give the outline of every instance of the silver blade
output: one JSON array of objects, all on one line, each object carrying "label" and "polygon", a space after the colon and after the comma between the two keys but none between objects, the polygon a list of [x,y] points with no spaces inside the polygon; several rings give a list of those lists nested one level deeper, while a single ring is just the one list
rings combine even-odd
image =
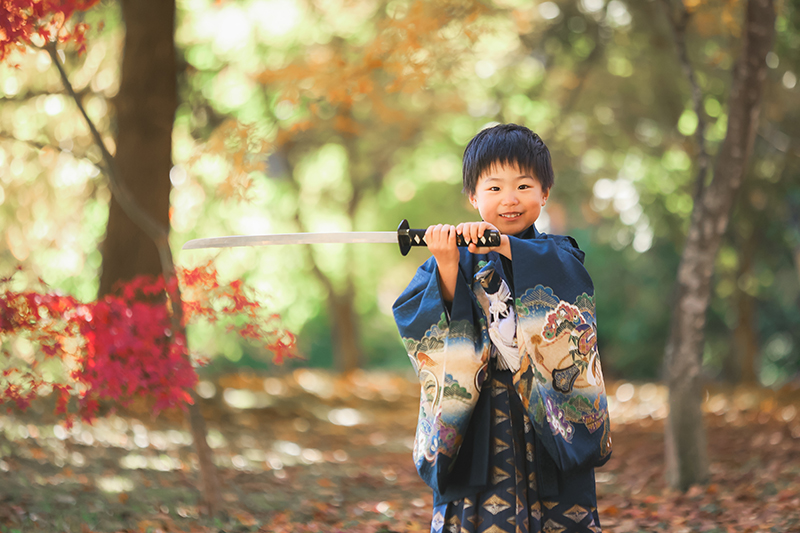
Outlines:
[{"label": "silver blade", "polygon": [[196,239],[187,241],[181,249],[228,248],[232,247],[301,244],[337,244],[360,243],[398,243],[398,233],[391,231],[385,232],[342,232],[320,233],[300,233],[253,235],[239,235]]}]

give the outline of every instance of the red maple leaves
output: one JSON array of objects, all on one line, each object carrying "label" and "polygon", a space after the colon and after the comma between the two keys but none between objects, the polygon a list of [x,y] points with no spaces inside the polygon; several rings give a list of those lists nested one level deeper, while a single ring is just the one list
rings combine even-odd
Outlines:
[{"label": "red maple leaves", "polygon": [[273,362],[280,365],[285,358],[294,356],[295,340],[293,335],[280,327],[280,316],[265,310],[261,305],[257,296],[240,280],[234,280],[226,285],[220,285],[216,271],[209,264],[190,270],[183,269],[180,273],[184,315],[186,323],[195,323],[202,319],[213,322],[235,317],[239,320],[228,320],[227,330],[235,333],[244,339],[261,343],[264,348],[273,353]]},{"label": "red maple leaves", "polygon": [[0,62],[5,60],[12,49],[23,50],[25,46],[33,44],[36,37],[46,42],[56,39],[60,42],[73,41],[80,54],[85,48],[85,33],[88,27],[85,23],[77,23],[71,31],[66,27],[66,23],[75,12],[87,10],[97,4],[100,0],[0,0]]},{"label": "red maple leaves", "polygon": [[[197,375],[182,332],[174,331],[170,302],[165,300],[166,288],[163,278],[138,277],[118,287],[115,293],[90,303],[81,303],[71,296],[60,295],[42,286],[42,291],[17,291],[10,290],[13,278],[0,279],[0,362],[4,368],[0,382],[0,400],[13,402],[23,410],[36,395],[53,390],[57,395],[56,411],[66,415],[70,398],[76,395],[79,415],[89,421],[97,414],[100,402],[107,401],[123,405],[142,397],[151,400],[154,413],[192,401],[188,392],[196,383]],[[184,297],[183,308],[186,321],[235,319],[228,328],[248,340],[260,342],[274,354],[273,362],[280,363],[285,357],[293,355],[294,337],[280,328],[277,315],[267,314],[251,292],[238,280],[226,285],[219,284],[216,271],[208,266],[180,272]],[[50,364],[51,359],[61,359],[61,365]]]}]

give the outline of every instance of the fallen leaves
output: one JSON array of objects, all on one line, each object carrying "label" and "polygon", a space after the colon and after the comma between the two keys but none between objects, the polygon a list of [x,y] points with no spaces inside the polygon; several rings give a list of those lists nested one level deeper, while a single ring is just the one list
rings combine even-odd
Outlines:
[{"label": "fallen leaves", "polygon": [[[613,483],[597,483],[601,522],[605,530],[619,533],[645,531],[706,532],[720,533],[729,531],[746,532],[800,531],[800,440],[792,437],[797,420],[784,420],[782,413],[786,404],[756,401],[751,399],[736,409],[735,419],[730,416],[730,411],[720,410],[707,416],[711,462],[711,479],[707,485],[697,485],[682,493],[667,489],[663,479],[663,421],[644,418],[647,424],[631,420],[614,428],[615,450],[611,461],[599,472],[614,471]],[[732,393],[718,392],[709,395],[723,395],[730,405],[747,394],[770,395],[769,390]],[[775,433],[781,434],[781,439],[771,438]],[[778,446],[772,445],[770,441],[786,444]]]},{"label": "fallen leaves", "polygon": [[[0,527],[27,529],[35,515],[43,530],[59,530],[58,519],[77,532],[83,523],[94,533],[216,532],[409,532],[430,530],[432,496],[416,474],[410,455],[418,403],[418,383],[408,374],[360,371],[346,376],[313,369],[285,370],[270,377],[248,373],[223,376],[213,382],[215,393],[200,404],[209,422],[221,475],[227,513],[212,521],[198,512],[196,459],[180,419],[139,420],[137,413],[121,412],[91,425],[82,424],[54,439],[52,422],[38,419],[50,412],[35,403],[24,419],[0,415],[0,448],[14,453],[4,458],[6,483],[0,489],[0,501],[8,501],[9,514],[0,512]],[[663,421],[649,416],[630,418],[614,427],[615,450],[610,463],[597,471],[598,503],[601,522],[606,533],[654,531],[726,533],[789,532],[800,528],[800,420],[784,416],[795,397],[785,391],[774,395],[776,402],[748,401],[737,407],[735,423],[728,421],[726,411],[707,410],[712,480],[685,493],[670,491],[663,482]],[[225,391],[235,389],[269,396],[263,407],[240,408],[227,402]],[[328,415],[333,410],[355,409],[364,419],[352,427],[336,425]],[[657,412],[652,404],[640,409],[636,402],[653,402],[653,396],[635,394],[624,403],[631,414]],[[100,478],[123,478],[134,487],[119,493],[103,492]],[[731,406],[739,395],[716,390]],[[620,384],[610,383],[613,394]],[[73,461],[76,452],[84,461]]]}]

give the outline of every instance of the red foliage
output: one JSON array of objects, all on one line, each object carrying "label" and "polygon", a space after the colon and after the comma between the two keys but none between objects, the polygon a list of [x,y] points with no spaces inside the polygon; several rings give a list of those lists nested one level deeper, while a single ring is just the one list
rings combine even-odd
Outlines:
[{"label": "red foliage", "polygon": [[[66,414],[70,396],[78,395],[78,411],[83,419],[92,420],[102,400],[124,405],[142,397],[152,400],[154,413],[192,401],[188,392],[196,383],[197,376],[183,333],[174,331],[170,304],[166,300],[164,278],[139,277],[117,287],[115,293],[90,303],[81,303],[74,298],[43,290],[16,292],[9,289],[13,277],[0,280],[0,340],[5,366],[0,383],[0,401],[12,401],[21,409],[25,409],[37,393],[53,389],[57,395],[56,412]],[[277,315],[265,315],[260,305],[239,280],[226,285],[219,284],[216,272],[209,266],[180,272],[184,288],[184,316],[187,321],[233,319],[228,329],[249,340],[263,342],[265,347],[274,353],[274,362],[279,363],[292,354],[294,337],[278,328]],[[61,381],[52,376],[52,370],[43,371],[41,362],[53,358],[61,359],[66,374]],[[9,346],[20,341],[31,343],[16,347],[17,356],[12,356]]]},{"label": "red foliage", "polygon": [[78,23],[70,32],[66,27],[66,23],[75,12],[87,10],[97,4],[99,0],[0,0],[0,61],[4,61],[13,49],[24,50],[25,45],[31,45],[34,36],[39,36],[46,42],[57,38],[59,42],[71,41],[75,43],[79,53],[85,50],[85,33],[88,27],[85,23]]},{"label": "red foliage", "polygon": [[285,358],[294,356],[295,338],[291,333],[280,328],[280,316],[276,314],[267,314],[259,302],[260,298],[240,280],[235,280],[226,285],[220,285],[216,272],[210,264],[190,270],[184,269],[179,273],[183,294],[183,309],[186,322],[191,323],[203,319],[213,322],[223,319],[239,318],[231,321],[227,328],[245,339],[261,342],[264,348],[273,353],[273,362],[280,365]]}]

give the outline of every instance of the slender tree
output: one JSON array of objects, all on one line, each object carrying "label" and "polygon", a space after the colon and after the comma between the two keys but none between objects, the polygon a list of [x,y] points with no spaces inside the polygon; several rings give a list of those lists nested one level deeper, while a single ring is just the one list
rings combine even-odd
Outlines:
[{"label": "slender tree", "polygon": [[[118,104],[120,118],[117,157],[113,156],[72,85],[56,48],[57,38],[62,41],[68,38],[77,42],[79,52],[85,49],[85,24],[78,23],[72,32],[66,32],[65,23],[75,12],[90,9],[98,0],[74,0],[44,5],[34,0],[22,0],[16,8],[0,16],[0,60],[4,60],[14,48],[23,49],[39,40],[45,40],[45,48],[58,69],[63,86],[82,114],[100,151],[114,200],[107,246],[104,250],[104,261],[109,262],[125,257],[116,271],[106,268],[100,294],[107,292],[113,283],[143,274],[163,275],[166,288],[165,298],[171,305],[172,339],[186,339],[181,293],[169,244],[169,171],[171,167],[171,133],[177,104],[174,36],[175,0],[122,1],[122,6],[127,25],[126,47],[121,88]],[[189,419],[199,460],[202,480],[202,497],[208,511],[213,514],[220,506],[217,473],[206,438],[205,422],[199,410],[196,394],[192,391],[194,401],[189,407]],[[126,231],[138,234],[132,240],[125,239]]]},{"label": "slender tree", "polygon": [[[701,161],[689,231],[678,270],[675,299],[673,304],[670,333],[665,353],[665,370],[670,393],[669,402],[670,411],[665,432],[667,479],[671,486],[684,490],[694,484],[704,482],[708,476],[708,456],[706,436],[701,407],[702,397],[702,359],[706,313],[709,303],[715,259],[728,223],[735,199],[745,174],[757,129],[766,69],[765,58],[772,45],[775,31],[775,10],[773,0],[747,0],[743,36],[740,54],[734,67],[731,91],[728,103],[728,124],[725,138],[717,156],[711,181],[706,185],[705,172]],[[681,20],[688,17],[685,6],[681,3]],[[680,39],[676,39],[682,58],[684,54]]]},{"label": "slender tree", "polygon": [[[115,103],[117,118],[117,147],[113,162],[106,161],[112,181],[117,181],[117,191],[111,199],[106,239],[101,247],[103,258],[99,295],[107,294],[116,283],[142,274],[163,275],[167,279],[174,278],[174,265],[168,245],[170,193],[171,188],[169,176],[172,165],[172,132],[177,103],[177,72],[174,36],[175,22],[175,0],[123,0],[121,4],[126,30],[119,91]],[[206,441],[206,425],[193,392],[195,402],[189,408],[189,420],[200,463],[203,499],[209,512],[213,515],[220,506],[218,479],[210,448]],[[185,328],[180,312],[175,312],[176,327],[181,331]],[[180,291],[169,296],[173,302],[181,302]],[[180,305],[173,305],[173,309],[180,310]]]}]

